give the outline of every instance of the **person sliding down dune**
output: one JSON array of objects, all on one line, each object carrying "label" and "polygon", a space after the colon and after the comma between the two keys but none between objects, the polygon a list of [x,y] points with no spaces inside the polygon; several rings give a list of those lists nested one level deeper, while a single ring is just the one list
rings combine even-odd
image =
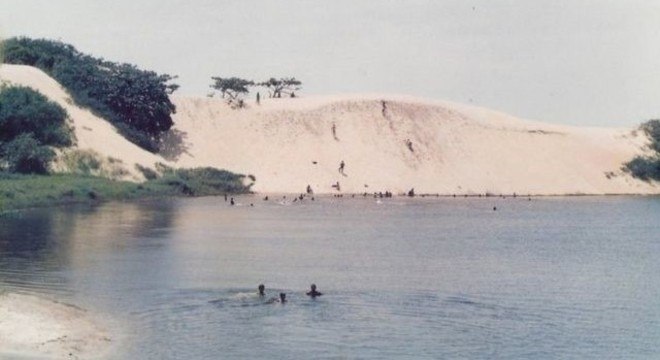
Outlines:
[{"label": "person sliding down dune", "polygon": [[307,292],[306,295],[311,297],[314,298],[323,295],[322,293],[317,291],[316,289],[316,285],[314,284],[312,284],[311,287],[311,291]]}]

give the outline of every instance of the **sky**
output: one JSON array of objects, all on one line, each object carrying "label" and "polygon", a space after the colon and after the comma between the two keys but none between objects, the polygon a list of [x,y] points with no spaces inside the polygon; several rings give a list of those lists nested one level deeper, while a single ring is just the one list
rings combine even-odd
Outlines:
[{"label": "sky", "polygon": [[520,117],[555,123],[592,126],[633,126],[647,119],[660,117],[660,0],[398,0],[40,0],[0,0],[0,36],[23,36],[56,39],[75,45],[80,51],[114,61],[134,63],[142,68],[179,76],[180,95],[207,95],[212,76],[237,76],[257,80],[273,77],[294,76],[304,82],[303,95],[350,93],[404,94],[471,104],[503,111]]}]

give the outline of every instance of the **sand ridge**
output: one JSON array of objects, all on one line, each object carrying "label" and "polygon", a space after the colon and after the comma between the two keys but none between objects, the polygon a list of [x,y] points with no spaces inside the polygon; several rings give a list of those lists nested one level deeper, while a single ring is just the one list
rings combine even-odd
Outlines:
[{"label": "sand ridge", "polygon": [[[338,193],[333,184],[339,183],[342,192],[357,193],[378,191],[405,192],[412,188],[418,193],[463,194],[603,194],[658,193],[657,185],[634,179],[621,170],[622,164],[645,151],[648,140],[644,135],[631,129],[589,128],[556,125],[524,120],[496,111],[448,102],[424,100],[406,96],[380,95],[341,95],[290,99],[264,99],[260,105],[248,101],[248,109],[233,110],[217,99],[174,97],[177,110],[173,132],[179,134],[179,152],[175,161],[181,166],[209,165],[255,175],[257,179],[255,190],[262,192],[304,192],[308,183],[316,193]],[[341,160],[345,162],[345,176],[338,172]]]},{"label": "sand ridge", "polygon": [[[122,179],[137,181],[144,179],[134,164],[154,169],[157,162],[177,167],[210,166],[256,176],[255,192],[301,193],[310,185],[315,193],[335,194],[339,182],[341,193],[386,192],[402,193],[414,188],[417,193],[462,194],[524,194],[547,195],[582,194],[639,194],[660,193],[658,183],[643,182],[622,171],[623,164],[638,155],[648,153],[648,139],[642,132],[631,129],[572,127],[522,119],[496,111],[452,102],[421,99],[409,96],[369,94],[270,99],[262,97],[260,106],[250,99],[245,109],[233,110],[220,98],[188,97],[172,97],[178,111],[173,117],[175,125],[164,138],[161,154],[151,154],[124,139],[110,123],[75,105],[59,84],[40,70],[33,67],[3,64],[0,68],[0,80],[35,88],[64,107],[70,115],[80,149],[92,150],[106,158],[119,159],[127,172]],[[337,171],[341,160],[346,164],[344,174]]]}]

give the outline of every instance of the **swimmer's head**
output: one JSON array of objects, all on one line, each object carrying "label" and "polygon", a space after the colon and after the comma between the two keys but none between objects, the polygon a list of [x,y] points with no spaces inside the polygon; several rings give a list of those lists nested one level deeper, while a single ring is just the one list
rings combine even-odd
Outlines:
[{"label": "swimmer's head", "polygon": [[284,293],[280,293],[279,296],[280,296],[280,300],[282,303],[286,302],[286,294]]},{"label": "swimmer's head", "polygon": [[315,284],[311,284],[311,289],[312,291],[316,291],[316,285]]},{"label": "swimmer's head", "polygon": [[258,290],[260,295],[264,295],[265,287],[263,284],[261,284],[258,286]]}]

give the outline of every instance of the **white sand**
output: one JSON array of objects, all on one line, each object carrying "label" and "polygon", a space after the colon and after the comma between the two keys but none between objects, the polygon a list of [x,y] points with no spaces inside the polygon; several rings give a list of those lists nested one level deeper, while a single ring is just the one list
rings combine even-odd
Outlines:
[{"label": "white sand", "polygon": [[[153,168],[156,162],[185,167],[211,166],[257,176],[254,191],[300,193],[310,184],[316,193],[336,193],[331,186],[339,180],[342,192],[406,191],[414,187],[417,193],[466,194],[487,193],[507,193],[552,195],[571,194],[635,194],[660,193],[660,184],[636,180],[621,170],[624,163],[647,151],[648,140],[645,135],[632,129],[586,128],[554,125],[520,119],[495,111],[458,104],[400,96],[354,95],[301,98],[263,99],[261,107],[249,101],[249,109],[232,110],[220,99],[173,97],[178,112],[174,117],[175,125],[168,137],[163,157],[144,151],[121,137],[110,124],[73,104],[59,85],[40,70],[25,66],[3,65],[0,69],[0,79],[35,88],[65,107],[73,119],[79,148],[95,150],[103,156],[121,159],[129,173],[126,179],[141,180],[141,176],[134,168],[136,163]],[[346,162],[345,176],[339,174],[338,167],[341,160]],[[332,137],[332,123],[336,125],[337,141]],[[409,138],[414,151],[410,151],[406,143]]]},{"label": "white sand", "polygon": [[[398,96],[354,95],[346,96],[263,100],[261,107],[251,103],[247,110],[232,110],[218,99],[174,98],[179,112],[175,117],[175,130],[185,134],[185,150],[177,161],[180,166],[210,165],[257,176],[255,190],[262,192],[303,192],[309,183],[317,194],[337,192],[330,186],[339,180],[342,192],[386,191],[400,193],[414,187],[417,193],[463,194],[467,193],[576,194],[657,193],[660,187],[636,180],[621,171],[622,164],[643,152],[648,140],[642,133],[633,134],[632,129],[583,128],[553,125],[521,120],[498,112],[457,104]],[[338,168],[341,160],[346,162],[345,177],[338,173]],[[332,134],[332,123],[336,125],[337,141]],[[411,142],[413,151],[405,144],[408,138]]]},{"label": "white sand", "polygon": [[35,296],[11,293],[0,293],[0,358],[10,357],[72,359],[100,358],[107,354],[112,345],[112,341],[106,331],[91,316],[88,312],[79,308],[69,305]]}]

